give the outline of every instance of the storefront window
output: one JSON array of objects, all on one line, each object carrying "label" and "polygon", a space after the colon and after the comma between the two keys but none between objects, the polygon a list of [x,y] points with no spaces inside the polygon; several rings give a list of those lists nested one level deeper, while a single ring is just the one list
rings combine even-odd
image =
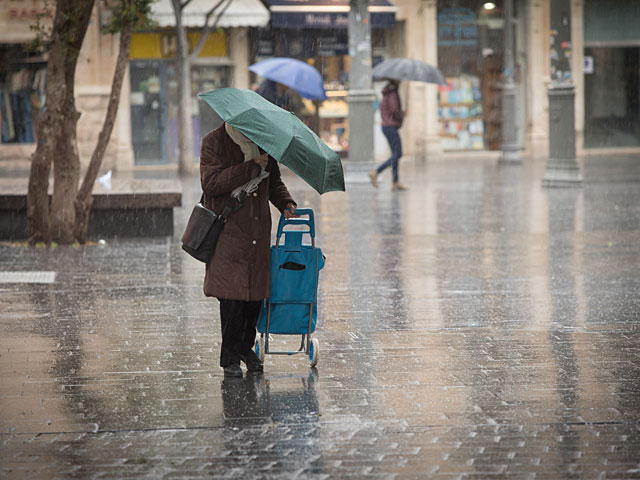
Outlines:
[{"label": "storefront window", "polygon": [[[131,88],[130,98],[132,126],[132,140],[135,160],[136,164],[177,162],[179,156],[178,149],[178,82],[174,58],[176,46],[174,32],[156,32],[154,33],[134,34],[132,41],[130,70]],[[221,32],[213,32],[208,37],[203,48],[191,69],[191,126],[193,134],[193,154],[195,158],[199,157],[202,136],[222,123],[219,117],[197,97],[198,93],[231,86],[232,63],[226,59],[227,46],[225,33]],[[192,49],[200,37],[199,32],[188,32],[188,39]]]},{"label": "storefront window", "polygon": [[[349,111],[348,100],[350,61],[349,50],[348,17],[341,13],[340,28],[308,28],[301,30],[290,25],[279,28],[257,30],[254,42],[255,62],[272,57],[289,57],[304,61],[314,66],[323,76],[325,90],[328,98],[320,102],[316,102],[300,98],[303,107],[295,113],[335,151],[342,154],[347,152],[349,147],[349,128],[348,123]],[[387,33],[394,24],[394,14],[381,18],[372,15],[372,28],[371,35],[374,60],[379,60],[386,55],[386,43]],[[310,13],[304,18],[308,20],[316,18],[315,13]]]},{"label": "storefront window", "polygon": [[[346,29],[335,30],[325,29],[311,29],[302,31],[295,29],[260,29],[256,34],[255,47],[255,62],[272,57],[285,57],[294,58],[308,63],[313,66],[322,74],[328,99],[320,102],[316,102],[303,98],[290,88],[288,94],[291,98],[289,108],[314,131],[333,149],[338,152],[346,152],[348,148],[348,105],[347,101],[349,68],[348,33]],[[257,78],[258,82],[265,80]]]},{"label": "storefront window", "polygon": [[640,47],[629,47],[625,48],[585,48],[585,148],[620,147],[636,147],[640,145]]},{"label": "storefront window", "polygon": [[166,90],[166,81],[164,63],[159,60],[138,60],[130,62],[130,74],[131,90],[130,95],[132,139],[132,144],[136,163],[151,163],[166,162],[166,119],[167,113]]},{"label": "storefront window", "polygon": [[328,99],[323,102],[320,108],[318,132],[323,141],[338,153],[348,151],[349,141],[348,114],[348,102],[347,104],[349,69],[348,40],[345,33],[330,36],[323,34],[323,45],[320,69],[324,76]]},{"label": "storefront window", "polygon": [[[199,158],[200,154],[201,138],[210,131],[220,126],[223,122],[213,109],[202,100],[197,97],[199,93],[221,88],[231,87],[231,67],[227,66],[193,66],[191,70],[191,87],[193,103],[191,112],[192,114],[194,150],[194,157]],[[175,139],[177,143],[177,131],[176,131]]]},{"label": "storefront window", "polygon": [[445,151],[468,150],[499,149],[501,144],[501,106],[503,58],[503,34],[504,22],[501,2],[493,2],[497,7],[490,10],[484,7],[486,2],[472,0],[439,0],[438,5],[438,51],[439,67],[447,79],[448,86],[439,88],[439,115],[441,130],[442,146]]},{"label": "storefront window", "polygon": [[45,95],[46,63],[42,58],[20,46],[5,45],[0,50],[0,104],[0,143],[5,144],[22,144],[35,143],[37,117],[44,102]]},{"label": "storefront window", "polygon": [[586,0],[584,4],[584,110],[585,114],[584,141],[584,148],[640,147],[640,45],[640,25],[637,20],[640,12],[640,6],[636,0],[620,0],[616,2],[616,8],[611,8],[611,2],[607,0]]},{"label": "storefront window", "polygon": [[[223,65],[198,65],[191,67],[191,127],[193,131],[193,154],[195,158],[200,158],[200,145],[202,141],[202,137],[215,128],[219,127],[222,123],[220,117],[204,102],[197,97],[199,93],[231,86],[231,67]],[[178,81],[174,62],[166,62],[167,92],[167,154],[169,162],[178,162],[178,148]]]}]

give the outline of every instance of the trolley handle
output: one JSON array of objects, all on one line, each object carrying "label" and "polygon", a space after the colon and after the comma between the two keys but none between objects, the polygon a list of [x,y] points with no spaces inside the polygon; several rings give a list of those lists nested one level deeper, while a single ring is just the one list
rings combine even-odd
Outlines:
[{"label": "trolley handle", "polygon": [[278,240],[283,233],[285,226],[289,225],[308,226],[309,230],[308,232],[312,239],[315,237],[315,229],[314,214],[312,209],[308,208],[295,208],[295,214],[304,216],[305,215],[309,217],[307,219],[301,218],[297,218],[285,219],[284,213],[281,215],[278,226],[277,235]]}]

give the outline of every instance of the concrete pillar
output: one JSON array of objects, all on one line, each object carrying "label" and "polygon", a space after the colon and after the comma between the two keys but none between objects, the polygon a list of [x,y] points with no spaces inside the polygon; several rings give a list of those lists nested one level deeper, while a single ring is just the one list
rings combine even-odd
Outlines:
[{"label": "concrete pillar", "polygon": [[118,169],[129,170],[134,167],[134,158],[132,145],[131,132],[130,78],[130,68],[127,67],[123,81],[114,133],[117,132],[116,139],[117,158],[116,163]]},{"label": "concrete pillar", "polygon": [[570,0],[552,0],[550,14],[552,36],[550,56],[551,60],[551,75],[552,81],[548,89],[549,103],[549,155],[547,160],[545,174],[542,182],[543,186],[581,186],[582,178],[576,159],[575,138],[575,115],[574,104],[575,90],[572,78],[571,51],[571,5]]},{"label": "concrete pillar", "polygon": [[350,65],[348,101],[349,109],[349,161],[361,163],[373,161],[374,129],[373,121],[375,93],[372,87],[372,66],[371,33],[370,21],[368,9],[368,0],[351,0],[349,18],[349,43]]},{"label": "concrete pillar", "polygon": [[546,156],[548,152],[548,108],[547,87],[549,80],[548,35],[548,0],[531,0],[527,7],[527,17],[528,21],[527,36],[528,53],[529,59],[527,65],[527,77],[528,93],[526,98],[528,115],[526,140],[531,156],[535,158]]},{"label": "concrete pillar", "polygon": [[[440,135],[440,124],[438,116],[438,92],[436,84],[425,84],[425,120],[426,154],[427,158],[436,158],[442,156],[443,150]],[[421,5],[424,10],[424,42],[425,62],[434,66],[438,65],[437,13],[437,0],[427,0]]]},{"label": "concrete pillar", "polygon": [[234,64],[233,81],[234,88],[249,88],[249,52],[250,54],[248,28],[230,28],[228,36],[229,54]]},{"label": "concrete pillar", "polygon": [[516,93],[516,89],[514,81],[514,49],[513,24],[513,0],[504,0],[504,14],[505,18],[504,31],[504,81],[502,105],[503,120],[502,123],[502,153],[499,162],[505,164],[521,164],[521,159],[518,150],[519,150],[517,134]]},{"label": "concrete pillar", "polygon": [[578,157],[583,152],[584,142],[585,108],[583,65],[584,61],[584,4],[583,0],[573,0],[571,8],[571,17],[572,61],[573,80],[575,87],[575,117],[576,145]]}]

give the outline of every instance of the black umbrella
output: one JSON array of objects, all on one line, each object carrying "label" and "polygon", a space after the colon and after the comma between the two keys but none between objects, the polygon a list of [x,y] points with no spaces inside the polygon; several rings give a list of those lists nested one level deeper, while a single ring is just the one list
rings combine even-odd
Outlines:
[{"label": "black umbrella", "polygon": [[406,58],[394,58],[383,61],[374,68],[372,72],[374,79],[389,79],[406,80],[447,85],[445,78],[441,71],[435,67],[420,61]]}]

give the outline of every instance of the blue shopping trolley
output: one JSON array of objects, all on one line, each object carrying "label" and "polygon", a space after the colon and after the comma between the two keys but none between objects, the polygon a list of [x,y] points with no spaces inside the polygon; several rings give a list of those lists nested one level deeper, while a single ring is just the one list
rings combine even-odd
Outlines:
[{"label": "blue shopping trolley", "polygon": [[[259,334],[254,348],[260,360],[264,360],[265,354],[280,354],[284,355],[307,354],[312,367],[317,364],[319,356],[317,339],[311,337],[317,323],[317,291],[319,271],[324,265],[324,258],[320,249],[315,247],[315,236],[314,215],[312,209],[296,209],[296,214],[306,218],[297,218],[287,219],[282,215],[279,221],[275,245],[271,246],[270,255],[270,297],[263,304],[257,326]],[[296,351],[270,351],[269,346],[270,334],[298,335],[302,337],[300,348]],[[303,235],[310,235],[311,245],[303,244]],[[284,244],[279,243],[284,233]],[[294,226],[295,230],[284,228]]]}]

